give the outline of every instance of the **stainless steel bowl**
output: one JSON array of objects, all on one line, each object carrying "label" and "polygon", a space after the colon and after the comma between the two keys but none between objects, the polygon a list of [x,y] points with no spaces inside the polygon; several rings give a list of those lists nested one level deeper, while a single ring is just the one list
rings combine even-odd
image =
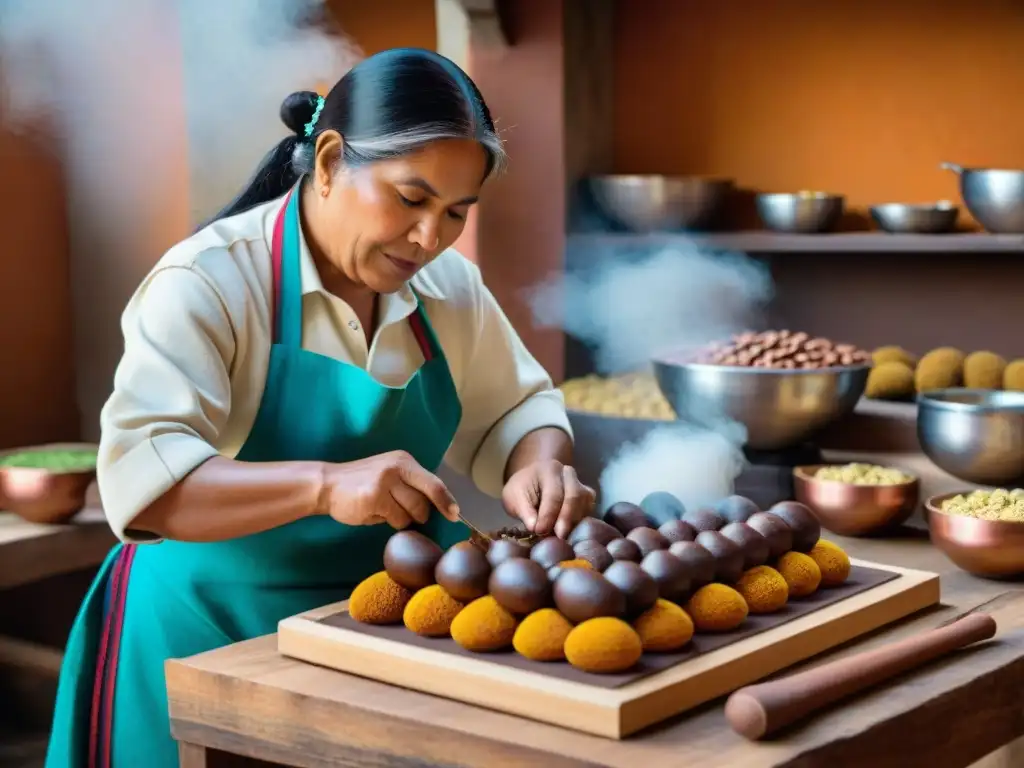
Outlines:
[{"label": "stainless steel bowl", "polygon": [[871,217],[882,230],[892,233],[938,234],[951,232],[955,228],[959,213],[959,207],[946,201],[942,201],[932,204],[887,203],[869,207]]},{"label": "stainless steel bowl", "polygon": [[950,474],[970,482],[989,485],[1007,484],[1024,479],[1024,393],[1016,392],[956,388],[928,392],[918,396],[917,434],[921,449],[933,463]]},{"label": "stainless steel bowl", "polygon": [[652,175],[606,175],[589,178],[589,185],[596,203],[605,215],[634,231],[665,231],[683,229],[695,229],[708,225],[721,210],[734,188],[734,181],[726,179],[707,179],[696,177],[679,177]]},{"label": "stainless steel bowl", "polygon": [[807,234],[828,232],[835,228],[842,216],[845,204],[845,197],[819,192],[802,192],[794,194],[759,194],[756,199],[756,205],[759,216],[766,227],[774,231]]},{"label": "stainless steel bowl", "polygon": [[1024,170],[966,168],[950,163],[943,163],[941,167],[958,173],[961,196],[966,207],[971,214],[988,232],[1000,234],[1024,234]]},{"label": "stainless steel bowl", "polygon": [[654,372],[661,390],[681,420],[712,428],[725,422],[737,422],[747,429],[746,446],[756,450],[778,450],[799,445],[819,431],[851,413],[864,392],[870,367],[865,365],[806,370],[780,370],[761,368],[654,361]]}]

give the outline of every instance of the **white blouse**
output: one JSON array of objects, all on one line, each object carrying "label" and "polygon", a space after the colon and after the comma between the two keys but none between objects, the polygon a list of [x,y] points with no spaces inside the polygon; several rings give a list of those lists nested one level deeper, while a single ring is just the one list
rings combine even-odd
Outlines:
[{"label": "white blouse", "polygon": [[[274,223],[283,198],[216,223],[172,248],[156,265],[131,298],[121,320],[126,349],[115,373],[114,390],[102,410],[98,478],[103,507],[113,531],[123,540],[131,520],[199,465],[216,454],[234,458],[247,438],[261,402],[272,340],[270,321],[272,293],[271,244]],[[454,250],[447,250],[412,278],[448,362],[462,406],[462,420],[444,462],[458,472],[470,475],[482,492],[500,497],[507,460],[520,439],[537,428],[557,427],[572,435],[562,396],[546,372],[525,347],[489,290],[483,285],[478,268]],[[397,293],[381,296],[379,329],[369,349],[352,307],[325,291],[304,238],[300,241],[304,349],[362,367],[383,384],[401,387],[424,362],[406,319],[418,303],[408,285]]]}]

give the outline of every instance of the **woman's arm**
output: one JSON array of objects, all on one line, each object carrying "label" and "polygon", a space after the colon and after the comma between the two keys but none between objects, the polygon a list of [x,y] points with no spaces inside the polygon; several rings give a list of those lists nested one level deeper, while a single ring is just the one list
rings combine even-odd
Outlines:
[{"label": "woman's arm", "polygon": [[[239,353],[254,355],[253,340],[261,322],[251,294],[241,289],[224,293],[198,269],[191,265],[162,267],[149,276],[128,304],[121,322],[126,346],[115,376],[114,389],[102,412],[98,480],[105,513],[115,534],[128,541],[150,541],[161,538],[189,541],[218,541],[260,532],[318,512],[324,465],[314,462],[245,463],[220,456],[215,447],[228,421],[233,391],[229,372]],[[232,263],[232,255],[219,251],[212,254],[223,273]],[[220,277],[244,286],[247,280],[235,270]]]},{"label": "woman's arm", "polygon": [[322,512],[326,506],[322,501],[324,466],[318,462],[245,463],[217,456],[206,461],[136,516],[125,531],[136,538],[145,538],[145,534],[178,541],[207,542],[231,539],[262,532]]}]

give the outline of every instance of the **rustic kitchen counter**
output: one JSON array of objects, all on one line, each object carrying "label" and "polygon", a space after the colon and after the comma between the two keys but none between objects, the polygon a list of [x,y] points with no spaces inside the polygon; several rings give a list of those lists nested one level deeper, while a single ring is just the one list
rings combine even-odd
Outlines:
[{"label": "rustic kitchen counter", "polygon": [[[985,581],[963,574],[931,547],[918,517],[898,537],[881,540],[854,540],[831,536],[857,558],[940,572],[944,605],[808,662],[821,663],[931,628],[969,610],[980,609],[993,613],[1000,627],[998,639],[920,670],[807,721],[774,743],[748,743],[727,729],[720,700],[641,735],[617,743],[296,662],[276,654],[276,636],[263,637],[166,665],[173,733],[182,746],[182,767],[252,764],[231,755],[302,767],[345,766],[622,766],[626,768],[687,765],[756,768],[827,765],[831,768],[940,766],[946,768],[966,766],[1024,735],[1024,715],[1019,692],[1024,689],[1024,585]],[[938,471],[919,454],[857,454],[856,458],[899,466],[922,475],[925,495],[962,487],[962,483]],[[1020,765],[1021,756],[987,759],[986,765]],[[855,455],[831,453],[829,460],[846,461]]]}]

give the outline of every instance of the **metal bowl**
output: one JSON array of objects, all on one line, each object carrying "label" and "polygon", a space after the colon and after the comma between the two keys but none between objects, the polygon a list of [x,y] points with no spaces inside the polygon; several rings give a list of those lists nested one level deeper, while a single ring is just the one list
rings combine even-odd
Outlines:
[{"label": "metal bowl", "polygon": [[1011,483],[1024,478],[1024,392],[1017,392],[955,388],[927,392],[918,396],[917,436],[922,450],[934,464],[955,477],[978,484],[995,485]]},{"label": "metal bowl", "polygon": [[734,181],[726,179],[707,179],[696,177],[677,177],[653,175],[606,175],[589,178],[589,185],[596,203],[605,215],[634,231],[660,231],[684,229],[695,229],[708,225],[721,210],[734,188]]},{"label": "metal bowl", "polygon": [[747,430],[746,447],[756,450],[778,450],[799,445],[824,428],[850,414],[864,392],[870,367],[863,365],[804,370],[791,370],[654,361],[654,371],[659,387],[681,420],[713,428],[727,421],[742,424]]},{"label": "metal bowl", "polygon": [[843,214],[845,201],[843,196],[817,192],[803,192],[794,194],[759,194],[756,199],[756,205],[759,216],[766,227],[774,231],[807,234],[828,232],[835,228]]},{"label": "metal bowl", "polygon": [[941,506],[944,501],[961,493],[969,493],[970,489],[931,497],[925,503],[931,540],[934,546],[941,551],[958,567],[974,575],[989,578],[1009,578],[1024,574],[1024,524],[1015,522],[986,520],[962,515],[948,514],[941,511]]},{"label": "metal bowl", "polygon": [[796,500],[808,506],[826,529],[842,536],[863,536],[894,528],[904,523],[917,508],[920,494],[920,483],[918,478],[907,473],[910,479],[902,483],[890,485],[857,485],[831,480],[822,480],[814,476],[826,464],[794,467],[794,487]]},{"label": "metal bowl", "polygon": [[887,203],[869,207],[870,214],[880,229],[892,233],[938,234],[952,232],[955,228],[959,213],[959,207],[946,201],[942,201],[932,204]]},{"label": "metal bowl", "polygon": [[1005,234],[1024,234],[1024,170],[966,168],[950,163],[943,163],[942,167],[958,173],[961,196],[966,207],[973,217],[990,233]]}]

